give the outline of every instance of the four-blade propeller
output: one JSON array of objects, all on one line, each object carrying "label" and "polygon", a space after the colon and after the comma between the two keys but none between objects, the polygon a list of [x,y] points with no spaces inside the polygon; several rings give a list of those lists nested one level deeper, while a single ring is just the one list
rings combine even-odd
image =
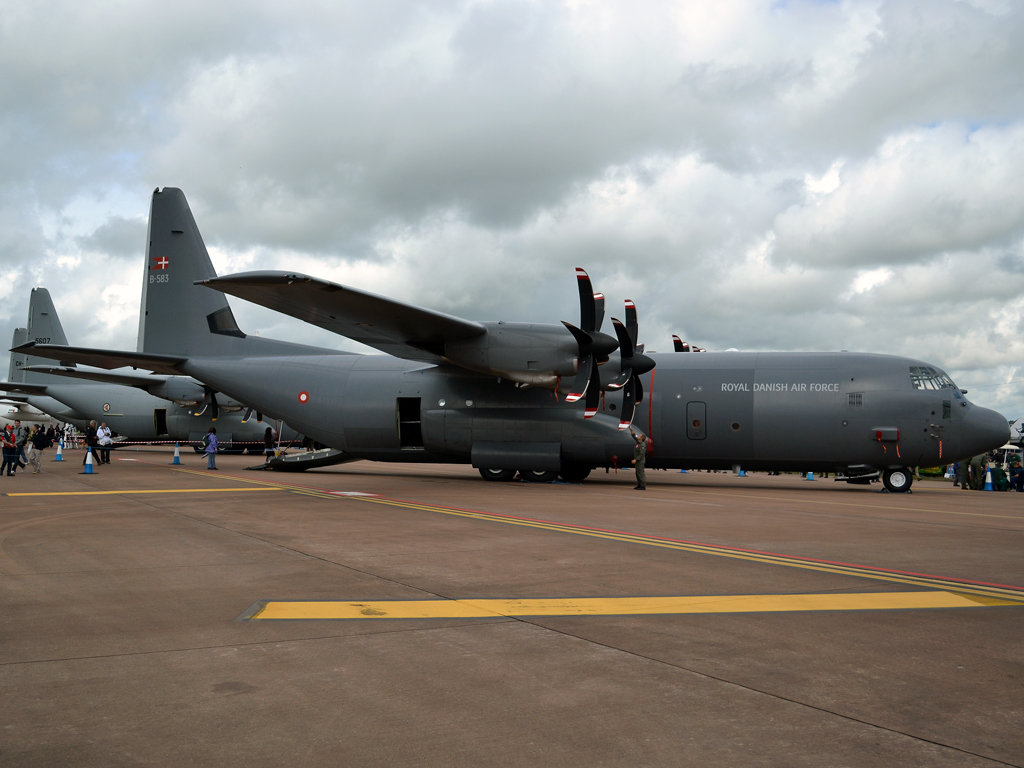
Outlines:
[{"label": "four-blade propeller", "polygon": [[639,377],[655,368],[655,361],[644,355],[644,344],[638,344],[638,320],[635,304],[630,299],[625,302],[625,324],[612,317],[616,339],[600,331],[604,316],[605,298],[603,294],[594,293],[591,281],[585,270],[576,268],[581,310],[580,328],[563,321],[576,340],[579,347],[579,368],[565,400],[572,403],[585,398],[584,419],[597,415],[600,403],[602,387],[598,366],[608,361],[611,354],[617,349],[620,353],[621,369],[619,374],[603,387],[607,390],[624,390],[619,430],[630,427],[635,406],[643,400],[643,388]]}]

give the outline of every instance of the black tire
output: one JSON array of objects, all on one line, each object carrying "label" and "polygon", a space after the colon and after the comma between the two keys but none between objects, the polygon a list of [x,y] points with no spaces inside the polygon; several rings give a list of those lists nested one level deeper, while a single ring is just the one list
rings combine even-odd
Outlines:
[{"label": "black tire", "polygon": [[524,481],[536,483],[546,483],[554,481],[558,476],[558,472],[554,471],[540,471],[520,470],[520,475]]},{"label": "black tire", "polygon": [[569,483],[581,483],[588,477],[592,470],[592,467],[574,464],[563,465],[559,475],[562,479]]},{"label": "black tire", "polygon": [[913,474],[905,468],[886,470],[883,474],[882,478],[885,488],[892,493],[904,493],[909,491],[913,482]]},{"label": "black tire", "polygon": [[504,482],[512,480],[515,476],[516,470],[489,469],[479,468],[479,472],[485,480],[497,482]]}]

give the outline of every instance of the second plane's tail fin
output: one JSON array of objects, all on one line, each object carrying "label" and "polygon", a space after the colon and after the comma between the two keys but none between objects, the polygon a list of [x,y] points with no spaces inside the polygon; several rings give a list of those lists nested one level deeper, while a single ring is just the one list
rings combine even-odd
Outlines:
[{"label": "second plane's tail fin", "polygon": [[[14,336],[15,347],[30,341],[42,344],[53,344],[66,346],[68,341],[50,294],[46,288],[33,288],[30,295],[27,329],[16,329]],[[57,382],[66,383],[73,380],[61,381],[44,373],[20,370],[31,365],[54,365],[53,360],[12,352],[11,357],[11,371],[8,381],[18,381],[23,383],[50,384]]]}]

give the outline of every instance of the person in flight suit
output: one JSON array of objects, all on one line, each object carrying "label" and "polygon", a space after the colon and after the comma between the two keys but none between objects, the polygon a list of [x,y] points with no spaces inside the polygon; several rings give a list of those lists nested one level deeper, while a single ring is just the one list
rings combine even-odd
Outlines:
[{"label": "person in flight suit", "polygon": [[646,490],[645,466],[647,447],[647,440],[645,435],[641,432],[635,432],[631,426],[629,431],[636,442],[634,449],[634,458],[631,463],[635,466],[637,484],[634,489],[637,490]]}]

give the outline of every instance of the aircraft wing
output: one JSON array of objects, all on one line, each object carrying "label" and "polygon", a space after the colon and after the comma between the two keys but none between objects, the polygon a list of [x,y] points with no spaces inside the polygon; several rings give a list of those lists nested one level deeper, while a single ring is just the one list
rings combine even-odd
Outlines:
[{"label": "aircraft wing", "polygon": [[260,271],[206,279],[197,283],[294,317],[397,357],[434,363],[443,362],[444,343],[466,340],[483,334],[487,331],[481,324],[438,312],[406,304],[373,294],[304,275],[272,271]]},{"label": "aircraft wing", "polygon": [[45,358],[53,359],[69,363],[89,365],[106,369],[115,369],[128,366],[150,370],[160,374],[176,375],[180,373],[176,367],[188,361],[183,357],[114,350],[107,350],[30,342],[14,348],[9,351]]},{"label": "aircraft wing", "polygon": [[121,373],[108,373],[104,371],[86,370],[76,368],[36,365],[38,366],[26,366],[21,369],[30,372],[34,372],[120,385],[145,388],[165,381],[165,377],[154,375],[133,374]]},{"label": "aircraft wing", "polygon": [[40,395],[44,393],[46,389],[46,385],[14,382],[0,382],[0,391],[28,395]]}]

